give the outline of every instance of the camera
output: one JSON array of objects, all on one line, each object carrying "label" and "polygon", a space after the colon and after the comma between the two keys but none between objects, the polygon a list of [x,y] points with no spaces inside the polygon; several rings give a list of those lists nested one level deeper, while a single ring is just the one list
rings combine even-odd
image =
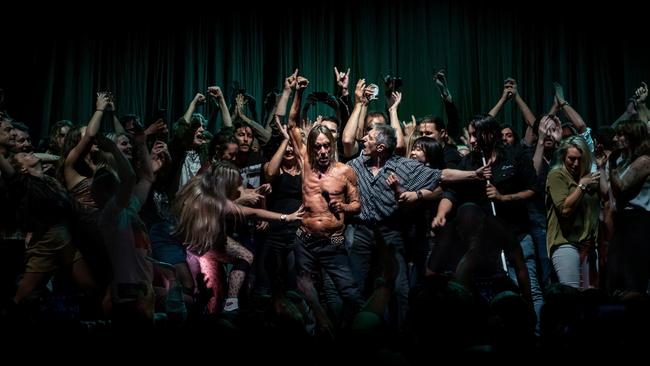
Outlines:
[{"label": "camera", "polygon": [[394,91],[398,90],[399,88],[403,86],[403,82],[402,78],[397,76],[393,76],[389,74],[384,77],[384,81],[385,87],[387,90]]}]

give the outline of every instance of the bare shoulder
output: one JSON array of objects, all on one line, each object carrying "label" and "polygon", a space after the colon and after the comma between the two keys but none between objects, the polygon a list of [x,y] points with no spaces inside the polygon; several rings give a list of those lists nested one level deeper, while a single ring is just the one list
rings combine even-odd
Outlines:
[{"label": "bare shoulder", "polygon": [[355,183],[357,178],[354,169],[348,165],[338,162],[337,162],[335,166],[336,170],[343,176],[348,180]]}]

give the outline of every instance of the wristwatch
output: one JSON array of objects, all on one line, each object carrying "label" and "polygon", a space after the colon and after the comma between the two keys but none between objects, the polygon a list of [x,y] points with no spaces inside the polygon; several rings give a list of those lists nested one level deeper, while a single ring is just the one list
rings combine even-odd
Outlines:
[{"label": "wristwatch", "polygon": [[583,184],[579,184],[578,186],[582,191],[586,191],[587,188],[586,185]]},{"label": "wristwatch", "polygon": [[421,190],[417,190],[416,192],[417,198],[418,200],[422,200],[423,198],[423,194]]},{"label": "wristwatch", "polygon": [[287,216],[286,214],[282,214],[280,217],[280,221],[282,222],[286,222]]}]

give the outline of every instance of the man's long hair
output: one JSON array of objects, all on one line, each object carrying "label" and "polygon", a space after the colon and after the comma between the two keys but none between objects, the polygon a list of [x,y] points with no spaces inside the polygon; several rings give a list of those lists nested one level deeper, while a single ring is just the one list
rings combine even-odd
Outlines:
[{"label": "man's long hair", "polygon": [[336,147],[335,140],[330,130],[326,126],[322,125],[317,125],[311,129],[307,139],[307,153],[310,164],[313,170],[317,170],[317,151],[314,147],[317,138],[320,134],[324,134],[328,138],[331,147],[329,155],[330,163],[335,162],[335,153]]}]

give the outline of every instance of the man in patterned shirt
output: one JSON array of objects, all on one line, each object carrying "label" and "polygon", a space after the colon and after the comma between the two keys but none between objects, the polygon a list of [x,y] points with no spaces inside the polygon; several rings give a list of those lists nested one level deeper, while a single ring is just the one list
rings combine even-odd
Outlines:
[{"label": "man in patterned shirt", "polygon": [[[403,222],[400,218],[399,204],[404,200],[415,201],[424,199],[433,195],[441,180],[452,181],[489,178],[490,172],[489,168],[483,166],[475,171],[461,171],[449,169],[441,170],[428,168],[416,160],[393,155],[397,142],[395,130],[390,126],[383,124],[377,124],[363,137],[364,145],[363,154],[347,163],[356,173],[361,204],[361,213],[354,219],[355,225],[353,244],[349,251],[353,274],[360,285],[366,283],[371,258],[375,249],[375,242],[372,229],[377,225],[387,244],[395,246],[399,270],[395,285],[398,298],[398,323],[402,324],[406,313],[409,288],[406,273],[406,266],[403,253],[404,247],[401,227]],[[396,185],[400,186],[400,195],[396,194]]]}]

